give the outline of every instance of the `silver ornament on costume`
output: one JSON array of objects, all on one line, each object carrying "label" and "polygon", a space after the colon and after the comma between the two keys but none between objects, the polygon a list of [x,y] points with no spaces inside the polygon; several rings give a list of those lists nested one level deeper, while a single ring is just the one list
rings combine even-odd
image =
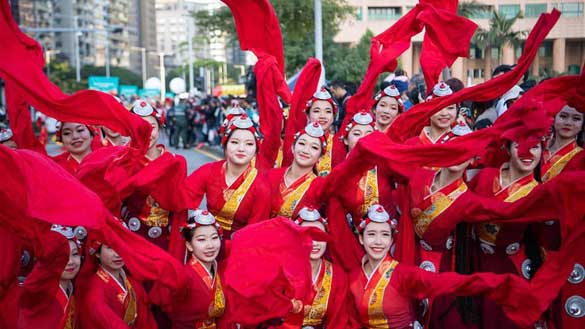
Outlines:
[{"label": "silver ornament on costume", "polygon": [[136,232],[136,231],[140,230],[141,226],[141,222],[137,217],[133,217],[128,220],[128,228],[132,231]]},{"label": "silver ornament on costume", "polygon": [[373,205],[368,208],[368,217],[371,221],[380,223],[384,223],[389,221],[390,217],[389,215],[383,207],[384,206],[378,205]]},{"label": "silver ornament on costume", "polygon": [[440,82],[436,84],[433,89],[433,95],[437,97],[442,97],[450,95],[453,93],[452,89],[444,82]]},{"label": "silver ornament on costume", "polygon": [[520,244],[517,242],[515,242],[510,244],[506,247],[506,251],[505,249],[507,255],[513,255],[517,253],[520,249]]},{"label": "silver ornament on costume", "polygon": [[57,225],[59,224],[53,224],[51,228],[52,231],[59,233],[66,237],[66,238],[70,240],[74,238],[75,236],[72,228],[67,226]]},{"label": "silver ornament on costume", "polygon": [[309,123],[305,128],[305,133],[308,135],[312,137],[318,138],[322,138],[325,134],[325,132],[321,126],[318,122],[312,122],[314,123]]},{"label": "silver ornament on costume", "polygon": [[160,227],[156,226],[155,227],[151,227],[148,231],[148,236],[153,239],[155,239],[161,236],[162,234],[162,230]]},{"label": "silver ornament on costume", "polygon": [[568,282],[572,284],[578,284],[584,281],[585,275],[585,269],[581,264],[577,263],[575,263],[573,271],[569,274]]},{"label": "silver ornament on costume", "polygon": [[430,261],[422,261],[419,267],[424,270],[430,272],[436,273],[436,268],[434,264]]},{"label": "silver ornament on costume", "polygon": [[568,298],[565,304],[565,310],[568,315],[574,318],[581,318],[585,316],[585,300],[582,296],[575,295]]},{"label": "silver ornament on costume", "polygon": [[531,278],[531,274],[530,274],[532,262],[530,259],[526,259],[522,262],[521,267],[522,274],[524,278],[529,279]]},{"label": "silver ornament on costume", "polygon": [[2,128],[0,131],[0,142],[5,142],[9,140],[13,137],[13,131],[9,128]]},{"label": "silver ornament on costume", "polygon": [[82,240],[86,238],[87,236],[87,230],[82,226],[77,226],[74,230],[74,235],[78,238],[76,239]]},{"label": "silver ornament on costume", "polygon": [[375,120],[369,112],[361,111],[363,112],[356,113],[353,117],[353,121],[358,124],[363,125],[369,125]]},{"label": "silver ornament on costume", "polygon": [[312,222],[316,222],[318,221],[322,218],[320,214],[316,209],[309,207],[304,207],[299,211],[298,216],[304,221]]}]

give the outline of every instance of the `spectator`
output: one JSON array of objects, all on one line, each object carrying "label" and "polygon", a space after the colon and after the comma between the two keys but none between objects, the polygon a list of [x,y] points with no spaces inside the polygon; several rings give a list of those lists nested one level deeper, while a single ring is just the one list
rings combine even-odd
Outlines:
[{"label": "spectator", "polygon": [[337,80],[330,83],[330,90],[333,97],[336,101],[338,105],[338,114],[336,120],[334,124],[337,130],[338,130],[343,121],[346,111],[346,104],[351,95],[345,82]]},{"label": "spectator", "polygon": [[395,78],[390,82],[395,85],[399,92],[401,93],[408,90],[409,85],[409,81],[408,77],[405,72],[401,69],[397,69],[394,74],[395,74]]}]

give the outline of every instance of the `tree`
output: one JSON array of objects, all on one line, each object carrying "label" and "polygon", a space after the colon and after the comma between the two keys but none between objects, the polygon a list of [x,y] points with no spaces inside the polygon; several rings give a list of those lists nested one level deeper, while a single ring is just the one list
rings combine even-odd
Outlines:
[{"label": "tree", "polygon": [[493,11],[489,23],[489,27],[487,30],[480,28],[478,28],[474,36],[473,41],[477,46],[484,49],[486,77],[488,77],[491,73],[491,57],[492,49],[497,49],[498,53],[497,60],[500,61],[501,55],[504,47],[509,46],[516,47],[522,44],[521,38],[526,35],[527,31],[515,31],[512,29],[517,20],[522,17],[522,12],[518,12],[514,17],[507,18],[496,11]]},{"label": "tree", "polygon": [[[272,5],[279,20],[283,37],[286,68],[286,75],[291,76],[305,64],[307,58],[314,55],[314,22],[313,18],[314,12],[314,0],[271,0]],[[335,55],[334,59],[338,61],[341,57],[337,56],[327,47],[334,46],[333,37],[339,30],[339,25],[349,14],[353,13],[353,8],[347,5],[345,0],[322,0],[322,8],[324,45],[328,45],[324,49],[324,60],[327,64],[333,62],[333,58],[328,57],[331,53]],[[229,42],[235,41],[237,37],[233,20],[230,10],[225,6],[213,12],[203,11],[192,13],[195,19],[195,23],[201,33],[212,37],[223,36],[227,37]],[[341,52],[339,48],[334,49]]]},{"label": "tree", "polygon": [[372,31],[368,29],[360,39],[359,43],[354,47],[347,47],[336,43],[326,44],[324,48],[324,56],[326,60],[327,65],[328,79],[333,80],[342,80],[359,85],[365,73],[370,59],[369,54],[371,42],[374,35]]}]

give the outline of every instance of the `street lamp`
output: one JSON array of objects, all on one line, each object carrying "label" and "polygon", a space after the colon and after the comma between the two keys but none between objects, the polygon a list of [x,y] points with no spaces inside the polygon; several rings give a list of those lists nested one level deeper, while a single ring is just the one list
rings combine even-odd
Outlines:
[{"label": "street lamp", "polygon": [[109,32],[115,33],[119,33],[123,31],[123,28],[119,26],[110,26],[105,28],[106,40],[105,50],[106,54],[106,76],[110,78],[110,60],[109,41]]},{"label": "street lamp", "polygon": [[146,69],[146,48],[144,47],[139,47],[131,46],[130,50],[139,51],[141,52],[142,73],[142,75],[143,88],[145,88],[146,80],[146,74],[147,76]]}]

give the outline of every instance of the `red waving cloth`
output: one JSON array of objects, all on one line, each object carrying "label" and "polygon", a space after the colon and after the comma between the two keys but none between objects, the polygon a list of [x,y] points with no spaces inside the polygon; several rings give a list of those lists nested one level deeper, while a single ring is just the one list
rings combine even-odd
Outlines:
[{"label": "red waving cloth", "polygon": [[6,92],[7,112],[11,128],[14,134],[13,138],[18,147],[18,148],[34,150],[43,154],[46,154],[46,150],[36,137],[33,131],[31,117],[28,105],[17,92],[12,92],[12,87],[10,83],[7,83]]},{"label": "red waving cloth", "polygon": [[296,83],[292,96],[288,119],[286,123],[284,140],[282,149],[283,151],[283,161],[281,167],[288,167],[293,161],[291,149],[293,143],[294,135],[305,127],[307,123],[307,117],[305,111],[307,102],[317,89],[322,68],[320,61],[314,58],[309,58],[306,63],[301,72]]},{"label": "red waving cloth", "polygon": [[226,261],[224,292],[226,296],[227,309],[225,315],[227,321],[239,323],[246,325],[255,325],[271,319],[282,318],[292,310],[292,299],[302,300],[303,304],[310,304],[312,292],[312,277],[309,259],[313,239],[324,241],[328,239],[325,233],[303,228],[295,224],[289,219],[278,217],[270,220],[247,226],[235,233],[232,242],[231,252]]},{"label": "red waving cloth", "polygon": [[58,87],[51,83],[42,71],[42,49],[38,43],[21,32],[12,18],[10,7],[7,1],[2,1],[0,5],[0,75],[7,83],[13,92],[18,94],[21,100],[33,106],[45,114],[61,121],[76,122],[92,125],[104,125],[126,136],[132,136],[132,146],[142,151],[146,151],[151,128],[144,120],[130,113],[112,96],[98,91],[87,90],[81,91],[69,96],[61,92]]},{"label": "red waving cloth", "polygon": [[342,128],[354,114],[363,109],[370,109],[374,103],[372,96],[378,76],[384,72],[393,71],[397,65],[397,57],[409,48],[411,44],[411,38],[422,31],[424,26],[426,31],[421,56],[421,63],[426,80],[431,90],[438,78],[441,71],[444,67],[452,65],[458,56],[467,57],[469,49],[469,42],[476,28],[476,24],[465,18],[456,16],[457,0],[447,1],[422,1],[388,29],[373,38],[370,51],[370,62],[362,83],[358,89],[357,93],[348,100],[346,117]]},{"label": "red waving cloth", "polygon": [[230,9],[234,18],[241,50],[250,50],[259,58],[264,55],[269,55],[273,56],[277,63],[278,70],[284,77],[284,60],[283,41],[279,23],[273,8],[268,0],[222,0]]},{"label": "red waving cloth", "polygon": [[281,134],[283,122],[283,112],[278,97],[279,95],[285,103],[289,103],[291,98],[290,91],[287,86],[283,75],[278,69],[276,59],[272,56],[262,54],[256,64],[254,69],[257,80],[257,94],[260,122],[260,130],[264,137],[259,152],[257,159],[257,168],[262,169],[273,168],[281,145]]},{"label": "red waving cloth", "polygon": [[50,159],[35,152],[24,150],[12,150],[4,146],[0,146],[0,172],[6,173],[3,177],[4,188],[0,191],[0,198],[6,207],[1,207],[0,213],[14,216],[11,218],[19,218],[23,216],[40,219],[47,222],[70,226],[83,225],[90,228],[99,226],[103,221],[103,216],[109,214],[104,208],[98,196],[88,190],[73,177]]},{"label": "red waving cloth", "polygon": [[450,104],[454,104],[464,100],[483,101],[493,99],[503,94],[516,84],[526,71],[531,64],[541,44],[548,33],[554,26],[560,16],[560,12],[555,9],[549,14],[542,14],[527,39],[523,53],[516,66],[512,71],[475,86],[467,88],[448,96],[435,98],[428,102],[418,104],[406,113],[400,116],[392,123],[391,128],[386,131],[393,141],[403,142],[412,137],[416,136],[428,122],[429,118],[434,114]]}]

